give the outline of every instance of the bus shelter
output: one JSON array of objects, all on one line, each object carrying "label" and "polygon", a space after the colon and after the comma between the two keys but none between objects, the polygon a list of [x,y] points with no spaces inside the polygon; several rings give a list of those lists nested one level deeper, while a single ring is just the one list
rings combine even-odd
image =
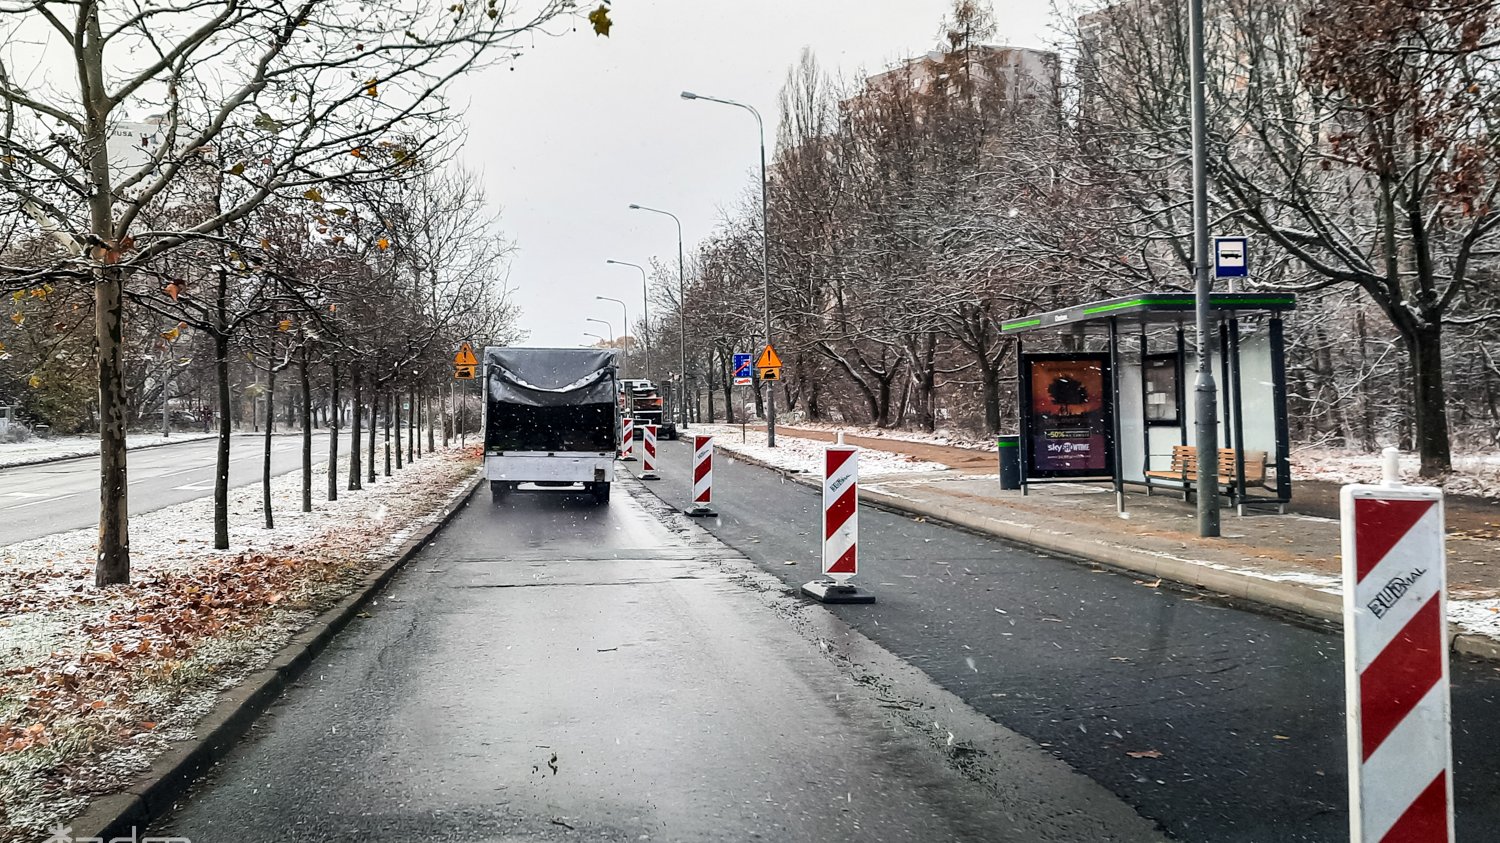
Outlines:
[{"label": "bus shelter", "polygon": [[[1192,381],[1196,368],[1195,297],[1190,293],[1152,293],[1115,298],[1009,320],[1002,324],[1002,334],[1017,338],[1022,492],[1035,482],[1110,482],[1114,487],[1117,509],[1124,512],[1126,486],[1192,495],[1196,415]],[[1241,515],[1252,505],[1274,505],[1283,512],[1292,495],[1282,314],[1296,307],[1292,294],[1216,293],[1211,295],[1212,359],[1217,391],[1220,486]]]}]

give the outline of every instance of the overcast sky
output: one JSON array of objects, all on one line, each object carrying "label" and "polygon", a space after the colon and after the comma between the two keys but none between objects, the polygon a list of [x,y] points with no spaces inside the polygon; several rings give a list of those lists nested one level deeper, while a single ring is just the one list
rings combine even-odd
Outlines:
[{"label": "overcast sky", "polygon": [[[811,46],[825,68],[854,78],[862,69],[872,73],[935,47],[951,0],[617,0],[611,38],[596,37],[585,27],[557,39],[540,38],[512,70],[494,69],[464,82],[459,95],[469,99],[466,163],[482,170],[491,201],[502,209],[503,228],[519,247],[511,277],[531,346],[590,344],[582,332],[606,333],[602,326],[585,324],[586,316],[606,319],[622,333],[620,306],[593,298],[603,294],[628,301],[632,321],[640,316],[640,275],[632,269],[604,264],[607,257],[647,265],[654,255],[676,264],[675,228],[669,218],[627,209],[631,202],[675,212],[682,220],[687,250],[713,230],[724,209],[738,200],[758,166],[754,118],[738,108],[679,99],[683,89],[754,104],[766,118],[768,144],[774,144],[779,89],[804,46]],[[1042,47],[1050,40],[1048,0],[995,0],[999,44]]]}]

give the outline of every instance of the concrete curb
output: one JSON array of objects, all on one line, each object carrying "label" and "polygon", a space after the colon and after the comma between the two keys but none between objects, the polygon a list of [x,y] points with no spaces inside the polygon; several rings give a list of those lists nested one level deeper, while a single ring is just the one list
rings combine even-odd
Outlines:
[{"label": "concrete curb", "polygon": [[241,684],[222,695],[209,713],[194,726],[195,737],[176,742],[152,763],[149,770],[123,791],[93,800],[83,813],[69,823],[73,839],[129,837],[168,811],[206,768],[226,755],[259,717],[357,615],[365,604],[467,504],[484,479],[477,471],[473,480],[435,520],[418,530],[401,545],[390,562],[368,574],[356,588],[294,636],[265,667],[247,677]]},{"label": "concrete curb", "polygon": [[[1167,555],[984,516],[958,509],[940,508],[865,486],[860,490],[861,502],[903,515],[915,516],[992,536],[1056,555],[1124,570],[1206,590],[1342,626],[1343,596],[1296,583],[1268,580]],[[1457,654],[1500,662],[1500,642],[1482,635],[1457,631],[1457,627],[1450,624],[1450,646]],[[814,488],[822,487],[810,477],[777,467],[758,459],[725,449],[734,459],[773,471],[792,481]]]}]

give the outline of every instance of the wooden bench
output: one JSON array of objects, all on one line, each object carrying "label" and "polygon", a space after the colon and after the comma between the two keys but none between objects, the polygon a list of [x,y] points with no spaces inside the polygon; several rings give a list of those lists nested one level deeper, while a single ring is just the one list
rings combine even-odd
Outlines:
[{"label": "wooden bench", "polygon": [[[1145,471],[1148,482],[1152,479],[1176,481],[1182,484],[1185,497],[1191,490],[1191,484],[1198,480],[1197,448],[1193,446],[1179,445],[1173,447],[1170,469],[1163,471]],[[1247,488],[1254,486],[1266,486],[1266,461],[1267,455],[1265,451],[1245,451],[1243,456],[1245,484]],[[1232,491],[1236,482],[1236,460],[1239,452],[1231,448],[1220,448],[1218,452],[1218,482],[1220,486]]]}]

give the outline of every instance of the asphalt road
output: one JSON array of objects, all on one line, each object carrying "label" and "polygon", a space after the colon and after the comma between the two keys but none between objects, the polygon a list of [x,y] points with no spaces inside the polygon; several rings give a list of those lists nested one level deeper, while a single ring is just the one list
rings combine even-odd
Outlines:
[{"label": "asphalt road", "polygon": [[608,508],[596,507],[587,497],[554,492],[512,494],[496,507],[483,492],[410,563],[356,625],[345,631],[181,807],[150,831],[195,841],[638,841],[1071,841],[1156,840],[1152,827],[1099,787],[1024,741],[1004,758],[1006,785],[998,793],[957,772],[930,739],[900,726],[868,687],[845,674],[768,601],[805,611],[796,601],[765,592],[769,580],[704,533],[652,514],[667,509],[648,493],[618,487]]},{"label": "asphalt road", "polygon": [[[878,596],[876,605],[830,607],[835,614],[994,720],[1041,744],[1181,839],[1196,841],[1347,841],[1342,639],[1334,632],[1181,591],[1025,549],[994,539],[868,507],[860,507],[861,582]],[[715,464],[714,507],[721,517],[703,520],[710,531],[790,586],[819,577],[820,493],[765,469],[734,462],[721,450]],[[1500,672],[1491,664],[1454,658],[1453,679],[1456,806],[1459,840],[1488,840],[1500,822]],[[687,503],[689,448],[686,442],[660,444],[663,480],[649,487],[678,508]]]},{"label": "asphalt road", "polygon": [[[99,508],[99,460],[98,455],[54,462],[0,469],[0,545],[97,525]],[[209,439],[135,450],[128,453],[130,511],[134,514],[158,509],[212,494],[216,465],[216,441]],[[260,436],[231,436],[230,488],[260,482],[264,441]],[[281,435],[273,438],[272,469],[274,476],[301,469],[301,436]],[[314,461],[325,462],[328,448],[327,433],[314,434]],[[348,436],[341,437],[341,454],[347,457]]]}]

